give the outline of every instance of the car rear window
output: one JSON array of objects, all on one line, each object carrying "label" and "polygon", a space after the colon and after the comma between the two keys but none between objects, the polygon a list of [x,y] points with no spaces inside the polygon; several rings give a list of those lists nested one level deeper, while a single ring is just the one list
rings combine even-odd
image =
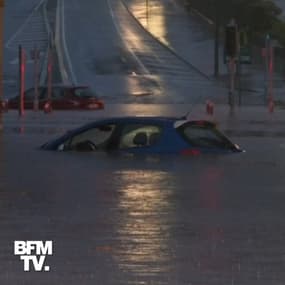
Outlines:
[{"label": "car rear window", "polygon": [[[29,101],[33,101],[35,97],[35,88],[29,88],[31,89],[27,89],[25,92],[24,97],[25,95],[25,100]],[[44,88],[43,87],[39,87],[38,90],[38,95],[40,100],[43,96],[42,94],[44,90]]]},{"label": "car rear window", "polygon": [[193,146],[197,147],[208,148],[217,148],[230,149],[234,146],[233,145],[219,130],[214,127],[206,125],[193,125],[189,124],[187,125],[182,127],[178,129],[178,131],[183,138],[189,143]]},{"label": "car rear window", "polygon": [[138,147],[142,147],[151,146],[156,144],[160,138],[162,130],[159,126],[153,125],[133,124],[128,125],[124,126],[119,142],[119,149],[124,149]]}]

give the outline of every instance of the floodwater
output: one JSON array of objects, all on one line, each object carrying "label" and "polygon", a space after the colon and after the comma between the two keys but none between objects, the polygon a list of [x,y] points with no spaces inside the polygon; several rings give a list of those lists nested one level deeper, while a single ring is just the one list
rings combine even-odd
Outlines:
[{"label": "floodwater", "polygon": [[[0,224],[1,232],[0,283],[5,285],[64,284],[186,284],[221,285],[228,284],[271,285],[284,284],[285,250],[284,202],[285,198],[284,149],[278,138],[233,137],[245,149],[245,153],[230,155],[203,155],[194,157],[160,156],[112,156],[101,153],[69,153],[40,151],[36,147],[58,134],[46,133],[21,132],[15,128],[1,134],[0,152]],[[13,255],[13,240],[53,240],[53,256],[47,256],[46,262],[50,267],[50,272],[23,272],[23,262]]]}]

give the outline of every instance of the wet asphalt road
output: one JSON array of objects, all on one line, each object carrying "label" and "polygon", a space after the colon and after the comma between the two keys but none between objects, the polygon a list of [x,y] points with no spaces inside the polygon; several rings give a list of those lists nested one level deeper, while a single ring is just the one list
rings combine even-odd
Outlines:
[{"label": "wet asphalt road", "polygon": [[[216,100],[223,101],[227,93],[226,88],[221,87],[214,83],[192,67],[186,64],[159,43],[143,29],[121,1],[89,2],[85,5],[80,5],[78,0],[73,0],[69,2],[64,1],[66,41],[76,80],[78,84],[87,84],[91,86],[107,101],[113,103],[164,103],[201,102],[209,97],[209,91]],[[77,15],[84,15],[79,20]]]}]

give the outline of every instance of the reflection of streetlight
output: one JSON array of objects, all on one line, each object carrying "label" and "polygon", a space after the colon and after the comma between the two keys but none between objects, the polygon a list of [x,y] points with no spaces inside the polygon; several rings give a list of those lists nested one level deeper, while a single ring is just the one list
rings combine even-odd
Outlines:
[{"label": "reflection of streetlight", "polygon": [[118,203],[118,207],[120,218],[116,224],[117,228],[116,236],[120,244],[115,257],[118,261],[121,268],[134,274],[145,272],[152,272],[152,274],[159,275],[167,270],[166,266],[172,258],[170,254],[172,252],[168,238],[171,225],[169,222],[172,216],[173,210],[171,202],[172,192],[173,187],[167,190],[168,185],[173,178],[169,173],[161,171],[147,170],[121,170],[115,175],[120,182],[121,187],[118,191],[119,195]]}]

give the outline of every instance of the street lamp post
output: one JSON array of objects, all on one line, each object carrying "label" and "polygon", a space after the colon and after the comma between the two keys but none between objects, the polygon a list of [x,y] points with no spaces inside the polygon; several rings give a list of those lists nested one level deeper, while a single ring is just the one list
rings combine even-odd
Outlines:
[{"label": "street lamp post", "polygon": [[265,38],[265,77],[264,84],[265,82],[264,89],[264,103],[266,104],[269,98],[269,80],[270,78],[269,73],[269,69],[270,57],[271,41],[270,36],[268,33]]},{"label": "street lamp post", "polygon": [[[0,103],[2,102],[3,98],[3,35],[4,17],[4,0],[0,0],[0,38],[1,49],[0,52]],[[1,110],[0,112],[0,133],[3,128],[2,123],[2,119]]]},{"label": "street lamp post", "polygon": [[238,27],[234,19],[230,19],[232,20],[226,25],[225,34],[225,53],[228,58],[229,81],[229,104],[231,108],[234,108],[235,103],[234,100],[234,89],[236,65],[236,61],[240,58],[239,57],[238,30]]},{"label": "street lamp post", "polygon": [[215,11],[214,13],[215,15],[215,32],[214,51],[214,76],[217,77],[219,76],[219,44],[220,46],[219,36],[220,20],[219,9],[218,5],[219,1],[216,0],[213,2]]}]

